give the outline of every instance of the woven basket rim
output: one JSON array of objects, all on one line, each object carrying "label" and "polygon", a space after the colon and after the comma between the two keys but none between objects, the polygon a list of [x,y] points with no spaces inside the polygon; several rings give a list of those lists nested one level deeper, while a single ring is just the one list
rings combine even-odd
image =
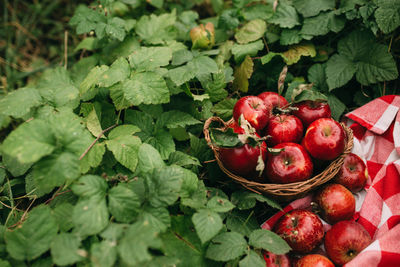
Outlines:
[{"label": "woven basket rim", "polygon": [[233,118],[226,122],[219,117],[214,116],[207,119],[204,125],[203,130],[208,146],[212,149],[217,162],[222,171],[235,181],[239,183],[244,187],[249,190],[259,194],[265,194],[273,196],[279,199],[284,199],[289,200],[304,195],[313,189],[325,183],[334,178],[342,165],[344,161],[345,156],[350,153],[353,147],[353,133],[351,129],[347,127],[344,123],[340,123],[345,132],[346,136],[345,148],[342,154],[331,162],[322,172],[304,181],[284,184],[262,183],[256,182],[235,174],[228,170],[223,164],[219,157],[218,148],[215,144],[212,143],[209,130],[211,123],[216,122],[223,126],[220,129],[224,131],[233,120]]}]

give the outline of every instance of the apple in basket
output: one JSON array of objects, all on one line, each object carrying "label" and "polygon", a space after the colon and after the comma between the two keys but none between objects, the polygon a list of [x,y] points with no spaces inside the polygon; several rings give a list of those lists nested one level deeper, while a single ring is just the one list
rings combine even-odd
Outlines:
[{"label": "apple in basket", "polygon": [[253,127],[258,131],[264,128],[267,124],[270,118],[270,111],[272,107],[265,104],[263,100],[256,96],[246,96],[239,99],[236,103],[233,109],[233,117],[236,122],[240,125],[239,118],[243,115],[244,119],[246,119],[251,125]]},{"label": "apple in basket", "polygon": [[322,118],[316,120],[307,128],[302,144],[307,150],[313,158],[323,160],[332,160],[339,156],[339,155],[343,153],[345,146],[345,138],[346,136],[344,130],[340,124],[331,118]]},{"label": "apple in basket", "polygon": [[275,92],[264,92],[258,95],[258,97],[262,99],[267,106],[271,107],[270,111],[271,111],[270,115],[272,116],[274,112],[274,109],[279,108],[284,108],[288,105],[288,101],[282,96]]},{"label": "apple in basket", "polygon": [[291,263],[288,255],[286,254],[279,255],[271,252],[264,252],[263,254],[265,262],[266,262],[266,267],[290,267],[291,265]]},{"label": "apple in basket", "polygon": [[292,115],[279,114],[273,116],[270,120],[267,126],[265,131],[265,135],[270,136],[267,140],[268,145],[274,146],[280,143],[288,142],[299,143],[303,136],[303,126],[301,121],[296,117]]},{"label": "apple in basket", "polygon": [[321,217],[331,224],[338,222],[338,221],[351,219],[355,212],[355,199],[352,193],[348,189],[343,186],[339,184],[328,184],[317,191],[314,197],[314,201],[321,212]]},{"label": "apple in basket", "polygon": [[294,252],[303,253],[309,253],[322,242],[324,235],[323,226],[321,221],[317,215],[310,211],[302,209],[296,209],[289,212],[282,216],[278,222],[274,225],[273,231],[282,237],[288,244]]},{"label": "apple in basket", "polygon": [[307,180],[312,175],[313,171],[313,164],[311,158],[308,154],[306,150],[300,145],[295,143],[282,143],[272,147],[276,152],[268,156],[268,158],[265,169],[265,174],[268,179],[273,183],[277,183],[281,184],[297,182]]},{"label": "apple in basket", "polygon": [[[264,167],[264,162],[267,157],[267,148],[266,143],[264,141],[256,143],[242,143],[238,146],[234,147],[219,147],[219,157],[225,168],[237,175],[243,176],[247,178],[251,178],[259,176],[262,170],[258,170],[261,162],[262,168]],[[240,135],[245,134],[245,130],[239,126],[234,122],[228,126],[236,133]],[[248,137],[244,142],[250,141]],[[258,137],[257,133],[253,134]]]},{"label": "apple in basket", "polygon": [[350,261],[355,257],[365,248],[371,243],[371,238],[369,234],[362,225],[356,222],[352,221],[341,221],[333,225],[331,229],[327,231],[324,242],[324,245],[328,256],[335,264],[339,265],[343,265]]},{"label": "apple in basket", "polygon": [[294,266],[295,267],[335,267],[333,263],[326,257],[322,255],[318,254],[309,254],[305,256],[304,256],[298,260]]},{"label": "apple in basket", "polygon": [[294,104],[293,107],[295,107],[299,110],[295,110],[291,113],[299,118],[302,122],[305,128],[307,128],[311,123],[317,119],[322,118],[330,118],[331,116],[331,111],[330,107],[327,102],[319,101],[311,101],[307,100],[309,101],[304,101]]},{"label": "apple in basket", "polygon": [[344,162],[334,180],[337,183],[341,184],[354,193],[355,193],[363,189],[366,183],[368,176],[368,172],[366,166],[364,162],[360,157],[353,153],[349,153],[344,157]]}]

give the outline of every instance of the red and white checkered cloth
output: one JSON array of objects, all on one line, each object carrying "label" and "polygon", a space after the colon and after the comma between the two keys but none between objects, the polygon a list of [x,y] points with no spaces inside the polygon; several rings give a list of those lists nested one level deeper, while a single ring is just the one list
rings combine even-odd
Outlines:
[{"label": "red and white checkered cloth", "polygon": [[[363,225],[373,238],[373,242],[355,258],[344,266],[351,267],[367,266],[371,267],[380,266],[391,267],[400,266],[400,110],[400,96],[388,95],[374,100],[346,115],[347,119],[347,125],[354,131],[354,146],[352,152],[361,157],[366,163],[369,172],[369,176],[365,189],[355,195],[356,199],[356,213],[353,219]],[[271,229],[283,214],[293,209],[309,207],[312,196],[308,195],[291,203],[264,223],[261,228]],[[330,225],[324,223],[325,232],[329,229]]]}]

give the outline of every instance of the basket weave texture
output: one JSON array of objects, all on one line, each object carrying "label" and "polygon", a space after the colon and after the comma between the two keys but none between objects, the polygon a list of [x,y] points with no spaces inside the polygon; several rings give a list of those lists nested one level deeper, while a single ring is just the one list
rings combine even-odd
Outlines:
[{"label": "basket weave texture", "polygon": [[209,129],[212,123],[218,123],[221,127],[217,128],[223,131],[227,129],[229,124],[232,120],[226,122],[218,117],[211,117],[205,122],[203,130],[208,146],[213,150],[215,158],[219,166],[224,173],[247,189],[254,192],[271,196],[278,200],[286,201],[301,197],[305,195],[310,191],[334,178],[343,164],[345,155],[351,152],[353,145],[353,133],[351,129],[347,127],[342,123],[341,124],[346,134],[346,141],[343,153],[329,164],[322,172],[304,181],[292,183],[284,184],[259,183],[237,175],[225,168],[219,157],[219,148],[211,141]]}]

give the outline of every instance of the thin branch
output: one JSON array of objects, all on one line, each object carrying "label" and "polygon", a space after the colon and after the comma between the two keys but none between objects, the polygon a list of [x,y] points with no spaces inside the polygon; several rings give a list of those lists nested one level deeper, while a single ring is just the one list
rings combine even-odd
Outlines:
[{"label": "thin branch", "polygon": [[64,68],[67,69],[68,57],[68,31],[65,31],[64,34]]},{"label": "thin branch", "polygon": [[60,187],[50,199],[46,200],[47,201],[43,204],[47,205],[57,197],[66,193],[71,192],[70,188],[69,190],[62,191],[64,192],[58,192],[60,191],[62,187]]},{"label": "thin branch", "polygon": [[[12,207],[8,205],[1,201],[0,200],[0,204],[1,204],[6,207],[10,209],[13,209]],[[15,207],[14,208],[14,209],[19,211],[24,211]]]},{"label": "thin branch", "polygon": [[115,124],[111,126],[102,131],[98,136],[91,144],[83,153],[80,157],[79,160],[82,160],[83,158],[90,150],[103,135],[105,133],[117,126],[119,124]]}]

